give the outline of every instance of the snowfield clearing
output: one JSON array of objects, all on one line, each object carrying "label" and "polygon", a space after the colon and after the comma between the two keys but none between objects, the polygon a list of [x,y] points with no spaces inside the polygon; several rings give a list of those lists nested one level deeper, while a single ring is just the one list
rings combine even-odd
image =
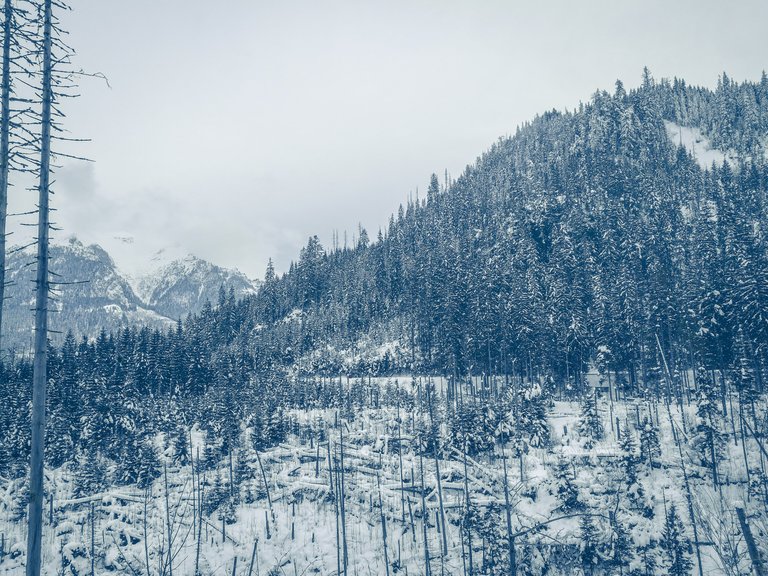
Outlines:
[{"label": "snowfield clearing", "polygon": [[[714,485],[710,470],[696,458],[697,406],[600,399],[591,402],[546,401],[546,442],[521,429],[524,419],[493,412],[498,402],[447,418],[452,410],[444,394],[425,395],[426,382],[398,384],[401,401],[393,406],[374,396],[368,405],[342,409],[293,409],[282,415],[287,424],[284,437],[278,444],[256,452],[252,428],[243,428],[238,445],[212,462],[216,446],[197,426],[190,433],[191,451],[158,434],[156,479],[144,490],[134,485],[112,486],[100,493],[76,496],[77,471],[68,465],[49,472],[43,563],[47,574],[113,573],[118,574],[196,574],[288,574],[509,574],[511,548],[515,567],[520,574],[614,573],[664,573],[668,555],[663,543],[671,509],[675,509],[688,560],[695,571],[697,548],[705,574],[733,573],[730,568],[749,570],[749,559],[735,510],[743,507],[756,538],[765,538],[765,456],[737,415],[718,462],[718,485]],[[25,532],[23,479],[0,479],[0,574],[21,574],[24,569]],[[462,438],[461,418],[472,419],[472,437]],[[693,536],[692,512],[696,521],[697,539]],[[595,557],[586,561],[585,550]]]}]

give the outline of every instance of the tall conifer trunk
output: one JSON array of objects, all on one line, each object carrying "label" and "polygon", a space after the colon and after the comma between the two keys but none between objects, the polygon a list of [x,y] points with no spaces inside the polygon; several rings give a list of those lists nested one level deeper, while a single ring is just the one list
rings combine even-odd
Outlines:
[{"label": "tall conifer trunk", "polygon": [[36,292],[32,416],[30,472],[29,521],[26,576],[40,576],[41,554],[45,429],[45,413],[47,372],[48,292],[49,286],[48,253],[49,225],[49,194],[52,90],[52,60],[51,56],[52,0],[44,0],[43,43],[43,56],[40,175],[39,182]]},{"label": "tall conifer trunk", "polygon": [[10,90],[11,86],[10,69],[10,55],[13,9],[11,0],[4,0],[3,42],[2,53],[2,76],[0,92],[0,105],[2,109],[0,113],[0,352],[2,348],[3,308],[5,293],[6,245],[6,230],[8,195],[8,187],[10,152],[9,147],[10,121]]}]

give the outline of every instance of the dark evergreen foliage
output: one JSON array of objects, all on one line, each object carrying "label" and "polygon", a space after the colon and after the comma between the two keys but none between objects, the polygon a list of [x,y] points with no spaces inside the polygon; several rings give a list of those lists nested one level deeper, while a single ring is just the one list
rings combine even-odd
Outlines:
[{"label": "dark evergreen foliage", "polygon": [[[474,429],[466,447],[473,453],[492,445],[500,414],[487,411],[496,400],[491,375],[514,376],[525,388],[516,391],[514,428],[521,444],[546,445],[548,434],[543,418],[549,394],[580,395],[586,391],[584,373],[595,364],[621,395],[682,394],[679,378],[666,382],[664,359],[674,375],[693,368],[735,374],[737,389],[747,406],[763,389],[768,365],[768,172],[764,152],[768,123],[768,82],[738,84],[723,74],[715,91],[689,86],[681,80],[655,82],[647,72],[639,89],[596,93],[590,102],[568,112],[547,112],[495,144],[455,181],[431,180],[427,197],[403,205],[373,240],[361,228],[355,245],[325,249],[313,235],[287,273],[278,276],[271,262],[259,293],[240,299],[222,289],[217,302],[165,331],[137,327],[78,341],[72,333],[50,353],[49,464],[58,465],[90,451],[115,464],[141,454],[149,477],[155,473],[148,447],[157,434],[177,435],[177,458],[185,458],[178,421],[210,429],[213,440],[203,460],[212,462],[237,449],[244,415],[252,415],[252,446],[261,448],[281,442],[287,432],[284,411],[293,407],[342,407],[350,416],[366,388],[356,384],[344,392],[321,376],[388,374],[409,371],[448,376],[453,385],[448,398],[463,409],[446,424]],[[28,447],[29,360],[20,356],[0,362],[0,474],[14,477],[22,472]],[[700,128],[713,144],[730,150],[735,160],[702,168],[688,151],[671,141],[664,122]],[[643,462],[659,463],[658,439],[649,420],[639,437]],[[456,400],[457,382],[474,387],[474,398]]]},{"label": "dark evergreen foliage", "polygon": [[665,553],[664,563],[667,575],[676,576],[686,576],[690,573],[693,563],[690,557],[690,543],[684,534],[682,522],[673,503],[668,510],[660,544]]},{"label": "dark evergreen foliage", "polygon": [[641,457],[648,467],[651,468],[659,466],[661,455],[661,447],[658,434],[658,428],[651,418],[645,418],[642,423],[640,431],[640,449]]},{"label": "dark evergreen foliage", "polygon": [[572,463],[560,458],[555,467],[555,495],[560,503],[560,508],[565,512],[570,512],[581,508],[582,504],[579,499],[579,493],[577,488],[574,483],[575,481],[575,475]]},{"label": "dark evergreen foliage", "polygon": [[595,442],[602,439],[604,435],[604,429],[600,415],[598,405],[598,395],[596,389],[593,394],[585,396],[582,403],[581,418],[579,425],[579,433],[583,441],[585,448],[591,448]]}]

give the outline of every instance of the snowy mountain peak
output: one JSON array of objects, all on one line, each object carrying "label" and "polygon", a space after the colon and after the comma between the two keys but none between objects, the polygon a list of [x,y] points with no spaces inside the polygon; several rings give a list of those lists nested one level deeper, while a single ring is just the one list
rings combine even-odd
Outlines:
[{"label": "snowy mountain peak", "polygon": [[[65,286],[58,297],[56,305],[58,313],[51,318],[52,329],[62,332],[71,329],[77,334],[92,336],[103,328],[109,331],[132,325],[164,326],[201,309],[207,300],[216,303],[220,286],[234,289],[238,297],[255,292],[258,286],[238,271],[224,269],[190,254],[178,259],[165,259],[166,251],[159,251],[154,263],[163,262],[153,272],[134,280],[119,269],[111,255],[98,244],[85,244],[73,235],[65,242],[51,245],[51,270],[61,277],[61,281],[74,283]],[[10,252],[7,277],[10,283],[7,291],[6,314],[7,323],[4,327],[3,345],[24,349],[31,341],[32,316],[29,312],[33,295],[32,291],[34,267],[29,265],[35,256],[30,249]]]},{"label": "snowy mountain peak", "polygon": [[232,287],[238,296],[254,293],[258,286],[239,271],[222,268],[190,254],[180,259],[174,260],[160,267],[156,271],[141,278],[138,283],[138,293],[151,309],[169,318],[181,318],[191,310],[199,310],[207,300],[215,304],[220,286]]}]

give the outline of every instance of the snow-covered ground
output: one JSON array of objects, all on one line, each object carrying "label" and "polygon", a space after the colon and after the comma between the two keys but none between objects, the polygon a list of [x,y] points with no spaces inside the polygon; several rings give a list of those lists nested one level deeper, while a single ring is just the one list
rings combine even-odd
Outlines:
[{"label": "snow-covered ground", "polygon": [[691,154],[703,169],[711,168],[713,163],[720,165],[727,159],[731,163],[735,155],[726,153],[711,146],[709,139],[705,136],[699,128],[681,126],[675,123],[665,120],[664,122],[667,133],[671,141],[676,145],[682,144]]},{"label": "snow-covered ground", "polygon": [[[293,410],[288,416],[305,432],[257,455],[245,430],[244,446],[234,452],[232,469],[243,472],[232,525],[222,521],[222,509],[205,512],[201,525],[199,513],[200,488],[205,503],[211,494],[229,490],[230,464],[226,457],[215,469],[193,476],[192,467],[172,464],[168,447],[160,459],[168,465],[168,487],[162,475],[146,493],[131,486],[111,489],[90,498],[74,499],[71,475],[66,468],[49,471],[46,484],[54,500],[44,528],[44,574],[89,574],[93,549],[96,574],[167,574],[169,523],[174,575],[193,574],[196,563],[203,574],[233,574],[236,561],[238,574],[337,574],[346,532],[348,575],[386,574],[385,544],[390,573],[422,574],[429,555],[433,574],[463,574],[468,552],[462,540],[461,522],[467,508],[465,487],[469,488],[470,504],[489,520],[501,536],[506,535],[503,460],[500,444],[493,452],[466,458],[448,443],[439,462],[446,535],[443,545],[436,463],[430,455],[420,457],[413,449],[413,414],[389,408],[365,409],[344,421],[332,410]],[[581,511],[594,514],[598,532],[605,541],[612,541],[609,519],[617,510],[636,547],[659,539],[667,508],[674,503],[686,526],[690,526],[682,465],[691,483],[705,575],[723,573],[721,551],[733,540],[744,567],[749,568],[733,511],[735,503],[744,502],[748,510],[758,504],[746,487],[745,457],[752,468],[764,469],[765,464],[755,442],[748,440],[743,448],[738,422],[729,428],[728,455],[720,470],[722,485],[716,492],[706,469],[693,463],[691,440],[695,423],[695,405],[654,405],[640,401],[612,402],[601,398],[598,410],[606,435],[590,447],[579,434],[580,405],[572,402],[554,402],[549,411],[550,448],[529,447],[523,457],[509,457],[507,473],[513,531],[533,530],[517,541],[521,558],[536,574],[546,561],[535,550],[549,550],[562,556],[579,552],[580,516],[562,509],[555,470],[564,462],[573,470]],[[22,574],[26,539],[21,481],[0,480],[0,574]],[[628,504],[628,489],[620,467],[620,436],[630,430],[636,436],[645,417],[658,425],[662,447],[659,467],[638,466],[642,496]],[[472,545],[477,573],[491,555],[491,544],[477,531]],[[340,520],[340,501],[334,499],[343,480],[346,522]],[[192,433],[194,452],[203,447],[203,434],[197,428]],[[673,426],[684,447],[682,460],[673,438]],[[630,566],[643,570],[643,558],[637,555]],[[340,477],[343,438],[344,475]],[[403,453],[398,451],[398,437],[403,438]],[[758,520],[755,531],[765,538]]]}]

